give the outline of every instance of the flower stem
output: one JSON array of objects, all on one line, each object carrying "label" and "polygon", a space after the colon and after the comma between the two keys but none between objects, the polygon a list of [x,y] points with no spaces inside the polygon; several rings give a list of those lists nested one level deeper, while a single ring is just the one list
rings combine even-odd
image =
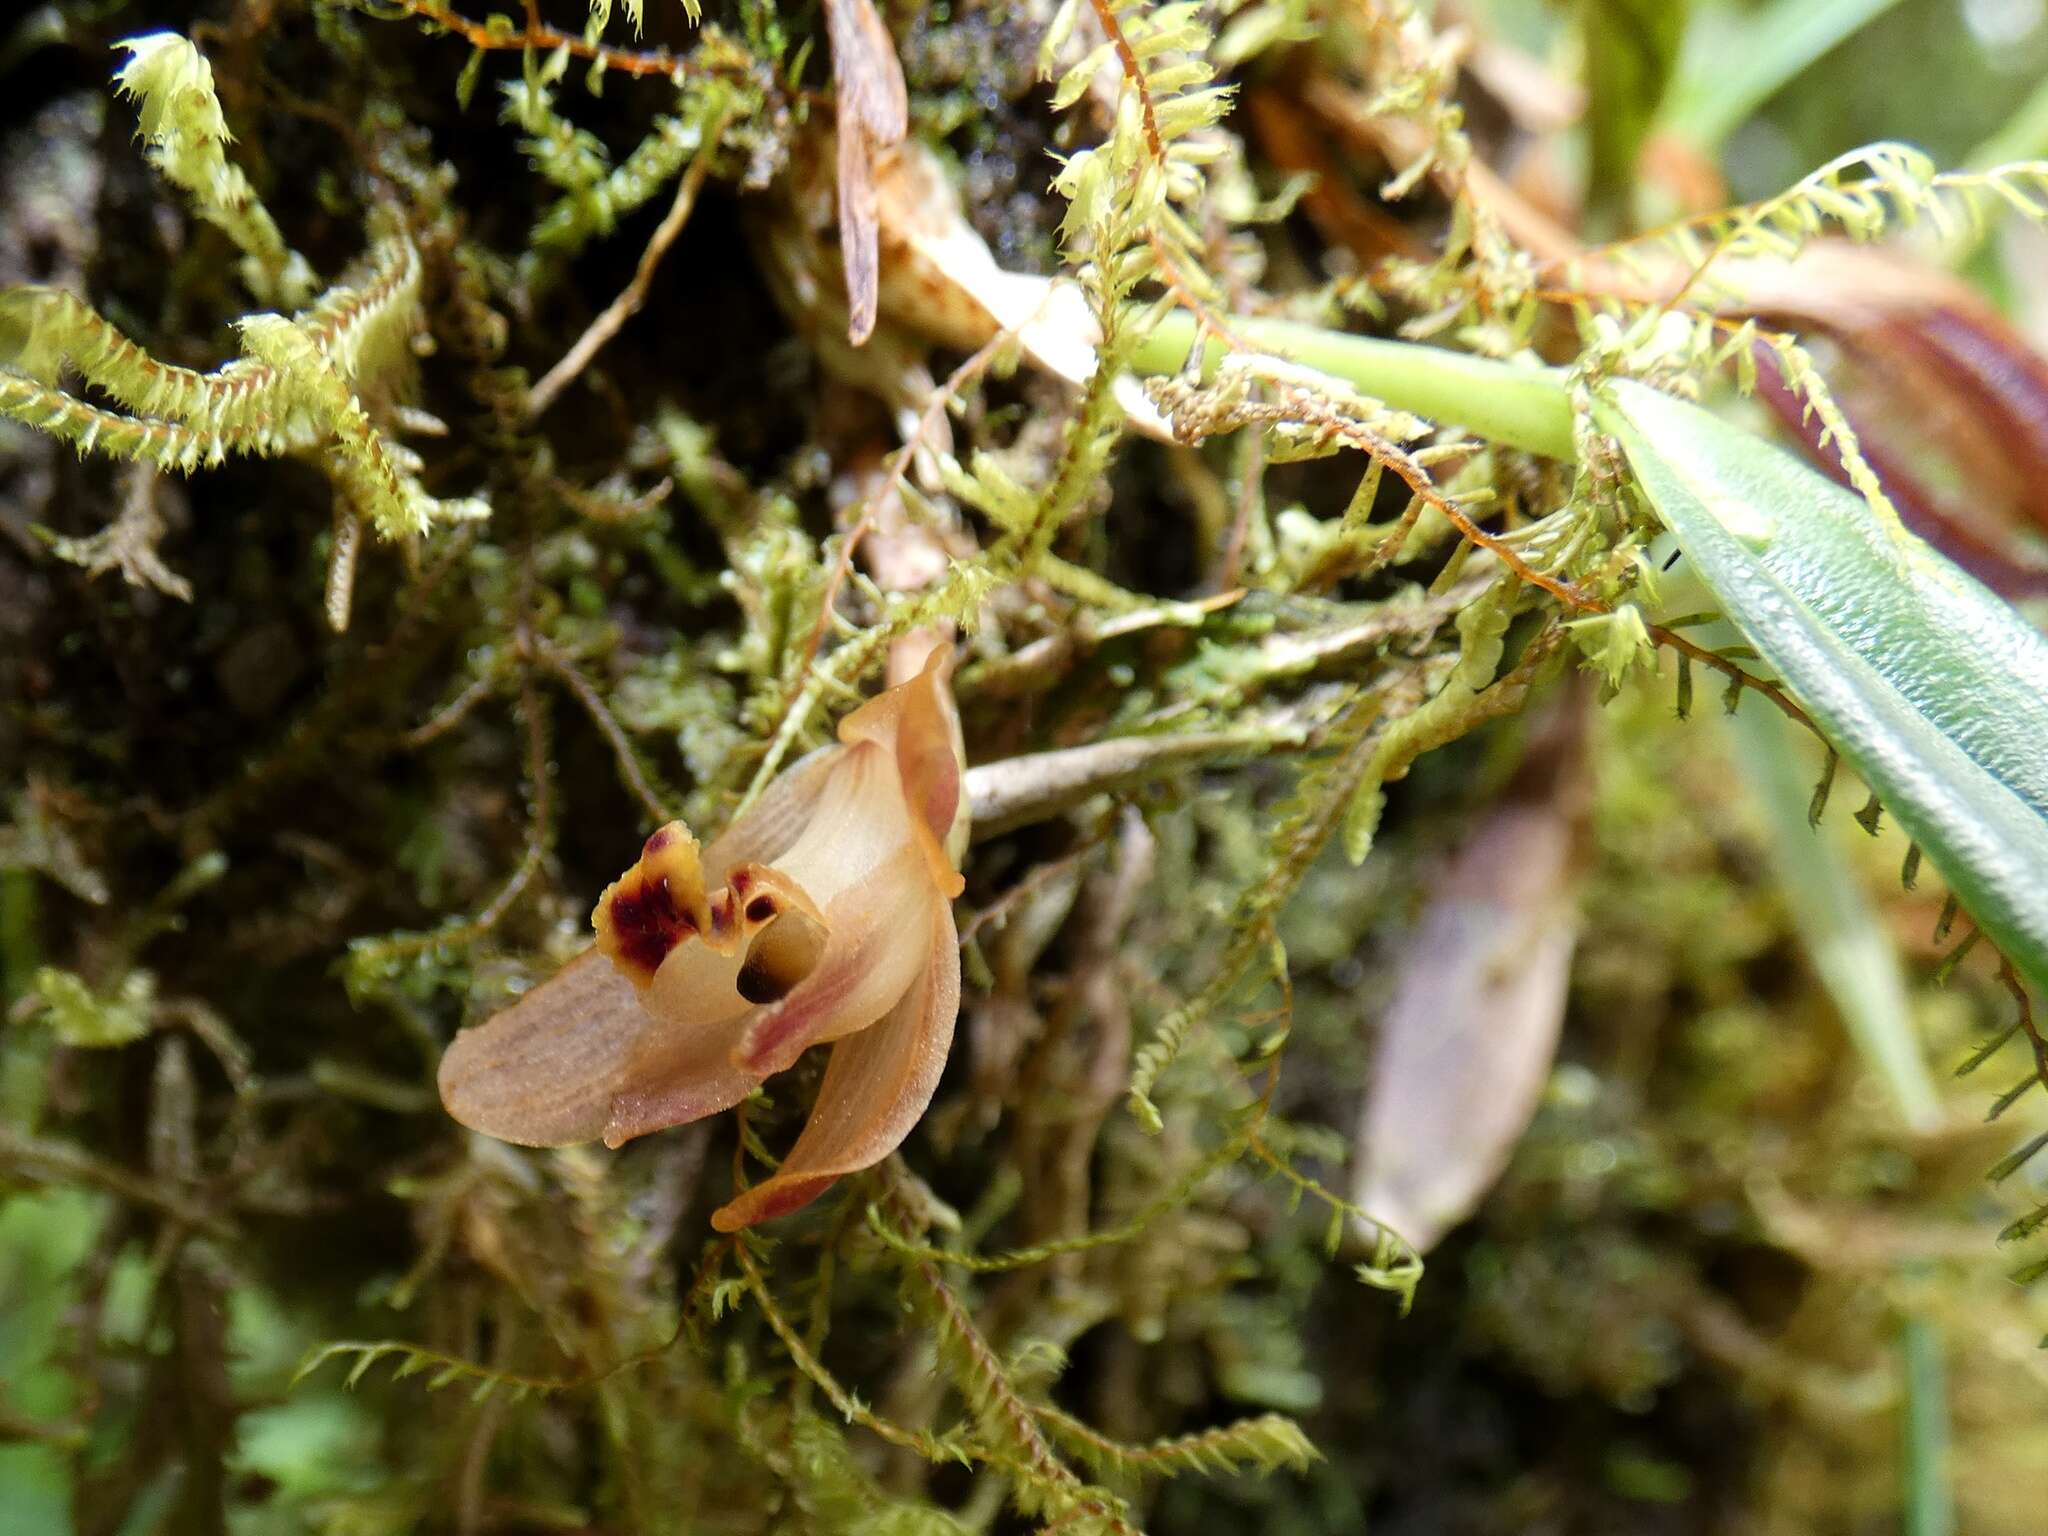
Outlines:
[{"label": "flower stem", "polygon": [[1952,1536],[1956,1528],[1951,1471],[1952,1439],[1941,1334],[1925,1315],[1915,1314],[1904,1321],[1900,1342],[1904,1380],[1904,1448],[1902,1529],[1910,1536]]},{"label": "flower stem", "polygon": [[[1226,322],[1235,337],[1344,380],[1394,408],[1460,426],[1501,444],[1563,460],[1574,457],[1571,407],[1562,370],[1511,363],[1412,342],[1360,337],[1284,320],[1232,316]],[[1141,374],[1178,372],[1194,344],[1195,320],[1186,310],[1176,310],[1159,321],[1139,342],[1128,365]],[[1224,342],[1210,338],[1204,367],[1212,367],[1226,353]]]}]

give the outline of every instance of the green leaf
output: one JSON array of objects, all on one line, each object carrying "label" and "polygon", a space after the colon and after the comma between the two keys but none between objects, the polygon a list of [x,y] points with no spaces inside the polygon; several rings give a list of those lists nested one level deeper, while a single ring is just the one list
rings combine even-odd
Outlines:
[{"label": "green leaf", "polygon": [[1912,1020],[1902,971],[1891,933],[1838,845],[1835,826],[1809,824],[1813,766],[1802,753],[1806,735],[1762,699],[1751,698],[1730,721],[1744,774],[1764,821],[1768,855],[1790,906],[1793,923],[1812,965],[1871,1072],[1884,1083],[1902,1120],[1918,1134],[1931,1134],[1943,1122],[1940,1099]]},{"label": "green leaf", "polygon": [[[1771,99],[1825,55],[1898,4],[1900,0],[1771,0],[1751,8],[1713,7],[1704,12],[1684,40],[1679,67],[1662,104],[1659,127],[1704,152],[1717,153],[1730,135]],[[2024,150],[1985,164],[2031,157]]]},{"label": "green leaf", "polygon": [[1604,389],[1595,416],[1622,444],[1642,488],[1726,613],[1936,865],[1976,922],[2036,987],[2048,987],[2048,688],[2048,641],[2001,600],[1860,499],[1785,453],[1700,409],[1633,382],[1619,380]]},{"label": "green leaf", "polygon": [[1634,171],[1638,155],[1677,66],[1689,9],[1688,0],[1580,0],[1579,11],[1584,41],[1590,151],[1590,190],[1595,202],[1616,206],[1635,183]]}]

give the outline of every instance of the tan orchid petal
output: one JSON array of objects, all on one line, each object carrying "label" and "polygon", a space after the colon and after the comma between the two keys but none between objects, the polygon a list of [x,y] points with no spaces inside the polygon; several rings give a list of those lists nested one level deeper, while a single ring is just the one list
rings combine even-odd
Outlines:
[{"label": "tan orchid petal", "polygon": [[559,1146],[594,1140],[605,1132],[615,1093],[636,1043],[655,1027],[633,984],[607,957],[592,948],[488,1022],[459,1034],[442,1059],[437,1080],[441,1097],[452,1118],[472,1129],[521,1146]]},{"label": "tan orchid petal", "polygon": [[968,804],[963,789],[965,766],[960,724],[950,685],[954,647],[943,641],[931,651],[919,675],[869,701],[840,722],[839,733],[842,742],[870,741],[884,747],[895,757],[903,795],[929,837],[923,840],[936,882],[950,899],[964,887],[954,866],[968,839]]},{"label": "tan orchid petal", "polygon": [[731,869],[742,863],[772,864],[796,842],[813,817],[841,748],[829,745],[807,755],[781,772],[728,828],[702,852],[706,880],[713,886],[725,883]]},{"label": "tan orchid petal", "polygon": [[957,880],[942,854],[936,855],[947,884],[942,888],[933,868],[934,846],[930,831],[906,802],[892,746],[864,737],[845,744],[803,836],[777,860],[776,868],[810,894],[823,920],[825,940],[815,968],[782,1000],[764,1008],[748,1025],[736,1062],[759,1075],[784,1069],[811,1044],[838,1037],[871,1024],[901,997],[921,965],[921,936],[931,903],[946,899]]},{"label": "tan orchid petal", "polygon": [[839,1177],[874,1165],[900,1145],[927,1107],[944,1071],[959,1005],[960,977],[957,934],[949,905],[933,904],[929,945],[920,977],[880,1022],[835,1044],[812,1114],[775,1175],[749,1189],[712,1215],[714,1228],[729,1232],[793,1212],[817,1197]]},{"label": "tan orchid petal", "polygon": [[915,849],[915,829],[892,752],[872,741],[859,741],[840,747],[825,787],[801,836],[773,861],[774,867],[797,884],[828,917],[840,891],[872,883],[879,871],[894,864],[908,850]]}]

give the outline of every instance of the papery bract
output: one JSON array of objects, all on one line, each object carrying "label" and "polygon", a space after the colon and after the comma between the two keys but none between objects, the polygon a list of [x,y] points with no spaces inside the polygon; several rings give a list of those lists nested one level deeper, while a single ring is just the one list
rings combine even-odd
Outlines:
[{"label": "papery bract", "polygon": [[950,647],[940,646],[919,676],[878,696],[840,722],[839,741],[794,764],[719,838],[703,848],[681,823],[666,824],[646,841],[639,860],[605,891],[593,915],[597,943],[527,997],[450,1045],[438,1078],[445,1107],[462,1124],[507,1141],[544,1147],[601,1139],[609,1145],[725,1110],[816,1043],[835,1042],[811,1117],[779,1171],[714,1213],[713,1225],[728,1232],[802,1207],[842,1175],[873,1165],[900,1143],[928,1104],[947,1059],[959,1001],[958,943],[950,903],[963,884],[955,867],[967,835],[960,730],[949,687]]}]

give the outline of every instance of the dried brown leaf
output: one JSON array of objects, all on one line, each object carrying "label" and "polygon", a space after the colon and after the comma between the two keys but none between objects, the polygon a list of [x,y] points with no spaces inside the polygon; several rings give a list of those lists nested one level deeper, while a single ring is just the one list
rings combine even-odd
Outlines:
[{"label": "dried brown leaf", "polygon": [[879,285],[877,159],[883,152],[902,142],[907,132],[907,88],[891,36],[871,0],[826,0],[825,8],[837,90],[837,200],[843,268],[849,307],[848,340],[859,347],[872,335],[877,318]]},{"label": "dried brown leaf", "polygon": [[1575,692],[1532,750],[1511,790],[1484,813],[1475,830],[1434,881],[1425,910],[1405,949],[1378,1041],[1374,1077],[1358,1137],[1354,1200],[1423,1253],[1472,1212],[1498,1177],[1536,1110],[1557,1049],[1577,926],[1572,877],[1585,789],[1580,744],[1585,699]]}]

